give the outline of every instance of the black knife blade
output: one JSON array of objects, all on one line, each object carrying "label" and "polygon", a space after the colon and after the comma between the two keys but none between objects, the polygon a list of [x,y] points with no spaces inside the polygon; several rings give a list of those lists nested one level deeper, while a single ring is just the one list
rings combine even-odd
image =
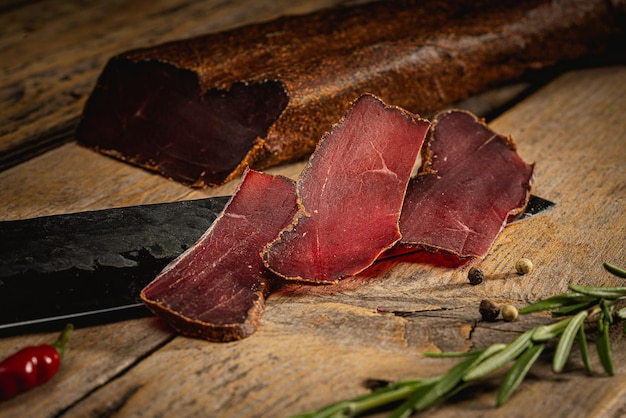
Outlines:
[{"label": "black knife blade", "polygon": [[[210,226],[226,205],[230,197],[225,196],[169,203],[153,204],[49,216],[22,220],[0,222],[0,335],[55,329],[67,322],[73,322],[75,326],[90,325],[148,315],[149,312],[139,300],[139,293],[166,265],[192,245]],[[554,207],[554,202],[532,195],[524,213],[511,223],[527,219]]]},{"label": "black knife blade", "polygon": [[168,263],[193,244],[208,228],[223,209],[230,196],[203,199],[118,208],[42,217],[23,220],[0,222],[0,331],[46,329],[61,322],[69,322],[91,324],[148,314],[139,300],[139,292]]}]

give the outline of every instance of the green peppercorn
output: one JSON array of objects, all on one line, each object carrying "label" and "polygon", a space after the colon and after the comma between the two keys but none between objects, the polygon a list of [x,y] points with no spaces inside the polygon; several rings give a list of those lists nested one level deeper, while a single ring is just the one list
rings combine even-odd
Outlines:
[{"label": "green peppercorn", "polygon": [[479,311],[483,320],[490,321],[495,321],[500,313],[500,307],[496,304],[489,300],[485,299],[481,301],[479,307]]},{"label": "green peppercorn", "polygon": [[484,278],[484,274],[482,270],[476,267],[471,267],[468,273],[468,279],[470,283],[470,284],[475,285],[481,284]]},{"label": "green peppercorn", "polygon": [[501,310],[502,312],[502,316],[505,321],[510,322],[515,321],[518,317],[518,311],[516,307],[508,304],[503,306]]},{"label": "green peppercorn", "polygon": [[527,258],[520,258],[516,263],[515,267],[518,274],[523,275],[528,273],[532,271],[533,265],[531,261]]}]

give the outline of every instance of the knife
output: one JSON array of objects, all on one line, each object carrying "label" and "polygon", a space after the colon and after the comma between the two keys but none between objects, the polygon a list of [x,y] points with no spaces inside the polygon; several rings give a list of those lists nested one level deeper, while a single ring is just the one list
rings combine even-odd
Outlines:
[{"label": "knife", "polygon": [[[22,220],[0,222],[0,336],[23,332],[50,331],[70,321],[76,326],[85,326],[150,315],[140,300],[139,293],[165,266],[197,241],[222,211],[230,197],[224,196],[185,201],[133,206],[42,217]],[[524,213],[513,222],[533,217],[552,208],[555,204],[545,199],[532,195]]]}]

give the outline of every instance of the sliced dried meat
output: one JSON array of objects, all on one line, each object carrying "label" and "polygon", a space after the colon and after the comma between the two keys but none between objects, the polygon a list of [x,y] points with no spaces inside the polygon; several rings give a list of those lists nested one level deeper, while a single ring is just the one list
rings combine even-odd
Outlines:
[{"label": "sliced dried meat", "polygon": [[399,108],[388,106],[372,95],[364,95],[357,100],[347,114],[321,141],[298,180],[297,187],[299,210],[292,225],[282,232],[279,237],[264,249],[263,258],[267,267],[284,278],[313,282],[334,282],[344,277],[356,274],[371,265],[382,252],[394,245],[400,238],[398,222],[407,185],[429,126],[428,122]]},{"label": "sliced dried meat", "polygon": [[230,341],[248,336],[256,330],[260,316],[264,309],[264,301],[269,289],[268,279],[270,275],[259,256],[263,246],[276,237],[281,230],[290,223],[297,209],[294,181],[280,176],[274,176],[250,170],[246,172],[238,189],[221,214],[203,236],[190,248],[166,267],[141,293],[141,298],[150,309],[177,330],[186,335],[203,338],[213,341]]},{"label": "sliced dried meat", "polygon": [[533,1],[471,0],[398,0],[325,10],[302,16],[292,16],[236,29],[122,53],[109,60],[87,102],[76,135],[78,142],[101,152],[160,173],[179,182],[198,187],[220,185],[240,175],[247,166],[259,169],[304,157],[312,151],[320,138],[357,97],[367,91],[414,113],[426,114],[498,83],[518,77],[526,71],[603,50],[613,33],[622,31],[623,10],[614,10],[608,0]]},{"label": "sliced dried meat", "polygon": [[484,257],[495,239],[510,218],[519,215],[528,202],[533,175],[534,165],[525,163],[518,154],[512,139],[499,135],[469,112],[456,110],[439,113],[433,120],[428,144],[424,149],[425,161],[419,174],[409,184],[400,221],[402,239],[398,246],[419,247],[450,252],[462,257]]}]

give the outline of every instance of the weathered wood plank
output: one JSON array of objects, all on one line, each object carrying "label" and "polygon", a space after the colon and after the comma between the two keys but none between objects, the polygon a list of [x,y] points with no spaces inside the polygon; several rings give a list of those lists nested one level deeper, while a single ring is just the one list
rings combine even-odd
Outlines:
[{"label": "weathered wood plank", "polygon": [[[558,207],[544,217],[506,229],[482,265],[491,276],[479,287],[467,286],[466,269],[450,270],[404,260],[378,264],[364,275],[331,288],[290,287],[271,296],[258,334],[235,344],[216,344],[176,337],[153,317],[77,330],[60,375],[51,383],[0,405],[0,416],[84,416],[90,414],[151,415],[166,414],[212,416],[284,416],[365,392],[362,382],[366,378],[395,379],[438,374],[450,367],[451,361],[421,358],[421,350],[463,350],[509,339],[525,328],[547,319],[539,314],[511,324],[478,322],[477,303],[483,297],[520,304],[564,290],[568,284],[623,284],[601,270],[600,261],[626,264],[625,158],[626,68],[618,67],[568,73],[493,122],[494,129],[513,135],[524,158],[538,163],[536,193],[558,202]],[[9,153],[26,143],[38,147],[71,139],[72,128],[104,62],[115,53],[134,47],[223,29],[288,13],[301,13],[339,1],[259,1],[182,3],[174,0],[138,2],[99,2],[86,7],[79,1],[53,2],[15,2],[0,13],[0,161],[20,158]],[[212,191],[194,191],[155,175],[102,156],[71,143],[0,173],[0,216],[2,220],[134,204],[159,202],[233,193],[236,182]],[[531,377],[503,409],[493,409],[496,379],[485,382],[484,386],[432,411],[432,416],[534,416],[611,417],[626,409],[626,340],[617,327],[611,335],[618,377],[604,378],[594,355],[596,375],[588,379],[576,357],[564,375],[554,376],[545,362],[532,369]],[[53,341],[55,334],[36,334],[0,339],[0,353],[6,355],[26,345]],[[531,275],[521,277],[511,272],[514,261],[521,255],[530,257],[538,267]],[[299,163],[270,170],[296,178],[304,164]],[[405,314],[378,313],[377,306]]]},{"label": "weathered wood plank", "polygon": [[[613,67],[572,72],[561,77],[491,123],[497,131],[514,136],[522,157],[537,164],[536,193],[557,202],[557,207],[541,217],[509,227],[503,232],[482,264],[488,276],[481,286],[470,286],[466,280],[467,268],[451,269],[424,264],[421,256],[379,263],[359,277],[348,279],[336,286],[291,286],[271,295],[259,331],[250,338],[234,343],[219,344],[179,337],[168,342],[171,334],[156,319],[150,318],[78,330],[59,380],[0,406],[0,412],[9,415],[52,416],[65,409],[68,416],[105,415],[155,415],[175,412],[181,416],[284,416],[323,406],[327,403],[366,392],[362,381],[369,378],[393,380],[412,377],[425,377],[445,372],[452,361],[420,357],[423,350],[463,350],[509,340],[523,330],[549,319],[544,315],[526,316],[513,323],[480,323],[477,305],[483,297],[520,305],[565,290],[568,284],[623,285],[623,281],[603,271],[601,261],[625,264],[626,214],[624,203],[626,144],[623,140],[626,87],[626,67]],[[69,209],[156,198],[185,198],[207,192],[188,190],[137,169],[140,180],[127,173],[126,166],[69,144],[1,174],[1,184],[13,183],[18,201],[30,194],[33,206],[23,202],[17,207],[0,199],[5,214],[46,212],[47,201],[55,211],[63,211],[62,198],[77,192],[76,203]],[[611,417],[626,407],[626,340],[619,325],[612,330],[612,341],[617,377],[604,377],[594,353],[595,376],[587,377],[575,353],[563,375],[553,375],[546,359],[536,366],[518,393],[502,409],[493,408],[498,378],[488,379],[479,387],[428,413],[431,417],[499,416]],[[48,334],[0,339],[0,352],[10,352],[19,345],[54,338]],[[537,269],[523,277],[514,273],[513,262],[522,255],[532,259]],[[298,164],[275,170],[297,176]],[[91,171],[99,173],[99,181],[87,174]],[[85,183],[75,180],[84,174],[88,179]],[[388,313],[376,311],[383,306]]]},{"label": "weathered wood plank", "polygon": [[[112,324],[76,330],[71,338],[69,347],[58,375],[47,385],[36,388],[26,394],[0,404],[0,416],[6,417],[21,416],[44,417],[53,416],[70,407],[88,393],[108,383],[118,375],[130,368],[148,353],[159,348],[172,339],[172,334],[167,330],[154,327],[149,317],[130,322],[130,326]],[[27,345],[51,344],[56,337],[54,333],[4,338],[0,340],[0,353],[5,357]]]}]

